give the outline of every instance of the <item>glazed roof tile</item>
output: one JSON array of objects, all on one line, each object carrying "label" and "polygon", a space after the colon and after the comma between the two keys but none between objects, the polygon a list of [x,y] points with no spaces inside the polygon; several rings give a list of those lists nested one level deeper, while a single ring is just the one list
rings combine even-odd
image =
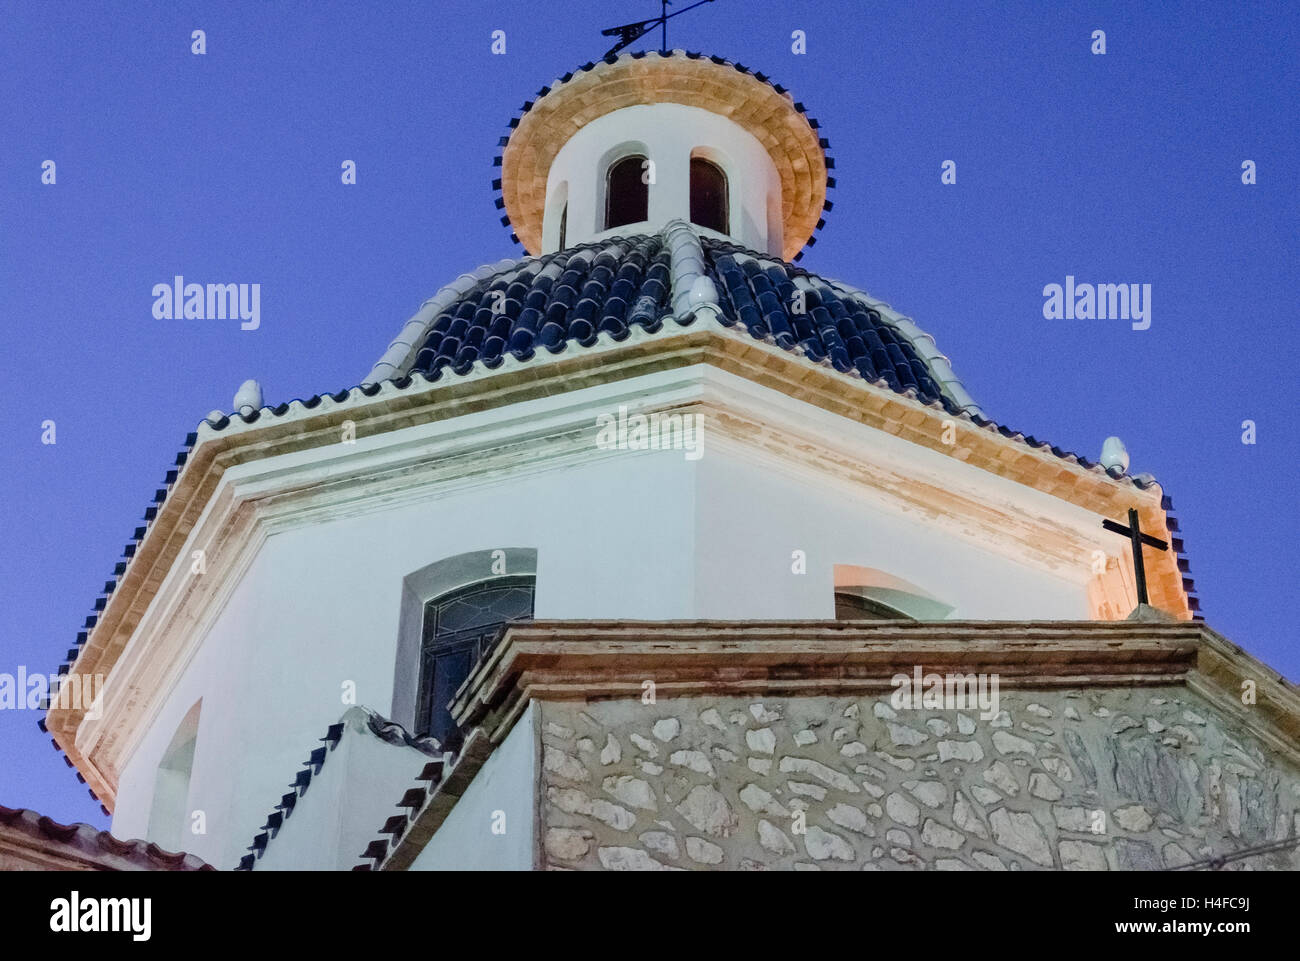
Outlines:
[{"label": "glazed roof tile", "polygon": [[[420,342],[408,372],[437,377],[446,369],[464,374],[476,363],[495,368],[507,353],[524,362],[541,350],[552,353],[592,346],[602,332],[621,342],[635,326],[653,335],[665,327],[687,327],[697,318],[674,310],[670,252],[662,236],[641,235],[598,242],[531,259],[519,269],[482,283],[442,312]],[[715,240],[703,239],[704,273],[717,293],[718,321],[819,363],[826,359],[839,371],[854,369],[863,377],[926,402],[949,400],[911,340],[863,300],[800,268]]]},{"label": "glazed roof tile", "polygon": [[620,342],[636,327],[649,334],[689,327],[704,307],[723,325],[842,372],[854,371],[864,379],[928,404],[939,403],[951,413],[981,413],[930,338],[911,321],[854,288],[825,279],[775,257],[705,236],[681,221],[670,222],[661,233],[610,238],[548,254],[504,262],[458,280],[435,295],[406,325],[366,379],[367,384],[417,373],[436,380],[445,371],[464,375],[477,363],[491,369],[500,365],[507,354],[519,360],[593,346],[602,335]]}]

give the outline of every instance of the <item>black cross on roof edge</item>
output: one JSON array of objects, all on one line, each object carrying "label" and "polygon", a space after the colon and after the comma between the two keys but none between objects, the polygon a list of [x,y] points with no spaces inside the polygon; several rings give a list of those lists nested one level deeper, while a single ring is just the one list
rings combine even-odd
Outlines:
[{"label": "black cross on roof edge", "polygon": [[1139,527],[1138,512],[1131,507],[1128,511],[1128,527],[1108,519],[1103,520],[1103,529],[1128,537],[1131,542],[1139,605],[1149,605],[1145,571],[1142,549],[1144,545],[1160,551],[1167,551],[1169,545],[1164,541],[1142,532]]}]

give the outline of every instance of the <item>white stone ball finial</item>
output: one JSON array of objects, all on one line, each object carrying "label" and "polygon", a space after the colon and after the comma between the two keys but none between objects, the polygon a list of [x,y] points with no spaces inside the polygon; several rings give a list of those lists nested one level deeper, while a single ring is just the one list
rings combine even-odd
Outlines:
[{"label": "white stone ball finial", "polygon": [[1127,472],[1130,462],[1129,454],[1122,440],[1116,436],[1109,436],[1103,443],[1099,462],[1108,471],[1117,467],[1123,472]]},{"label": "white stone ball finial", "polygon": [[250,415],[263,405],[261,385],[255,379],[250,379],[243,382],[234,397],[233,403],[235,411],[244,416]]}]

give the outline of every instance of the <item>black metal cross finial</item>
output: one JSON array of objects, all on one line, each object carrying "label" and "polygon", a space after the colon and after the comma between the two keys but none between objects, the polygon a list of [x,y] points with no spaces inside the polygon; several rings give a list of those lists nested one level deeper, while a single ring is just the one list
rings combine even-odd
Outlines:
[{"label": "black metal cross finial", "polygon": [[1139,605],[1149,604],[1142,548],[1145,545],[1161,551],[1168,550],[1168,543],[1140,531],[1137,510],[1130,508],[1128,512],[1129,526],[1125,526],[1108,519],[1103,521],[1104,529],[1124,536],[1130,539],[1135,570],[1138,599]]},{"label": "black metal cross finial", "polygon": [[671,5],[671,0],[661,0],[661,17],[616,26],[601,31],[603,36],[617,36],[620,41],[605,54],[605,58],[611,56],[637,40],[657,25],[662,26],[661,41],[661,52],[668,53],[666,28],[668,20],[714,0],[700,0],[672,14],[667,13],[667,7]]}]

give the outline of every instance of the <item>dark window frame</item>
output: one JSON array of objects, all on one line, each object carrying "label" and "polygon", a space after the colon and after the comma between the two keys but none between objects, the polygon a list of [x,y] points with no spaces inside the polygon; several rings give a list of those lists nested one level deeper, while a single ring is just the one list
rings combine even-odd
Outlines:
[{"label": "dark window frame", "polygon": [[[535,602],[535,577],[528,574],[485,579],[441,594],[424,603],[414,732],[420,736],[431,735],[449,749],[459,745],[460,735],[447,708],[456,691],[495,645],[507,624],[532,619]],[[456,624],[475,603],[486,604],[486,617],[470,618],[469,623]],[[520,613],[524,608],[522,592],[526,595],[526,613]]]},{"label": "dark window frame", "polygon": [[647,221],[649,217],[649,185],[643,181],[644,165],[648,159],[643,153],[633,153],[619,158],[611,163],[606,172],[605,212],[603,229],[609,229]]},{"label": "dark window frame", "polygon": [[849,590],[835,590],[834,595],[836,620],[915,620],[915,618],[887,604]]},{"label": "dark window frame", "polygon": [[[690,158],[689,183],[690,222],[694,224],[730,236],[729,177],[722,165],[704,156],[695,155]],[[703,172],[697,177],[697,171],[706,171],[717,174],[718,182],[709,186],[703,183]]]}]

